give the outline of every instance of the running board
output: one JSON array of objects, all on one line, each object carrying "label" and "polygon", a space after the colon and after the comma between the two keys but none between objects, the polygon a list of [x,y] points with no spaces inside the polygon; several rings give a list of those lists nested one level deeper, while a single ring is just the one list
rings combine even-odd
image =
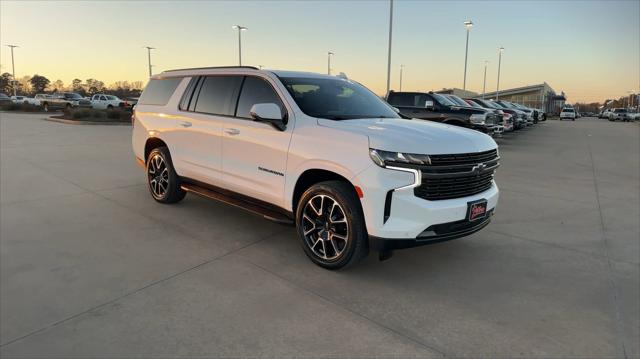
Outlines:
[{"label": "running board", "polygon": [[181,189],[188,192],[210,199],[216,200],[245,210],[269,220],[283,224],[294,225],[294,220],[285,214],[273,209],[268,208],[260,204],[239,198],[237,196],[229,195],[193,184],[189,183],[181,184]]}]

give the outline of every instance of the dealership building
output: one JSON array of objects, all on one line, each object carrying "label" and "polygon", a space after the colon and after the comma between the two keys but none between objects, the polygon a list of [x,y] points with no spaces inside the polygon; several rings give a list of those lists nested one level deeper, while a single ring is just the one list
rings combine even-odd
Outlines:
[{"label": "dealership building", "polygon": [[[539,109],[543,109],[546,113],[555,114],[559,113],[565,103],[566,99],[564,92],[558,94],[545,82],[541,84],[510,89],[500,90],[498,94],[498,99],[504,100],[521,104],[528,107]],[[451,94],[463,98],[496,99],[496,92],[488,92],[483,95],[472,91],[455,88],[446,88],[433,92],[444,94]]]},{"label": "dealership building", "polygon": [[[518,103],[531,108],[542,109],[547,113],[559,113],[566,101],[566,97],[563,91],[559,95],[545,82],[540,84],[516,88],[501,90],[498,93],[494,92],[485,93],[484,98],[487,99],[497,99]],[[477,95],[476,98],[483,98],[483,95]]]}]

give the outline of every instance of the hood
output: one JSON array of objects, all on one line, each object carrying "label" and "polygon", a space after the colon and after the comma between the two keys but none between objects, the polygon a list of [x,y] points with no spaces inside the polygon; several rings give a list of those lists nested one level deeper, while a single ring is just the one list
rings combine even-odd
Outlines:
[{"label": "hood", "polygon": [[455,126],[443,124],[426,120],[414,119],[410,120],[389,118],[379,119],[360,119],[337,121],[322,119],[318,119],[318,125],[354,133],[368,135],[370,147],[381,150],[420,154],[447,154],[481,152],[497,148],[497,144],[491,137],[477,131]]}]

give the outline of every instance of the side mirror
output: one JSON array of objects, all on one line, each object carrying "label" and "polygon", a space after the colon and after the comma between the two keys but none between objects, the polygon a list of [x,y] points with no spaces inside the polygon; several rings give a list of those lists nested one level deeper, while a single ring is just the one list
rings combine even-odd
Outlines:
[{"label": "side mirror", "polygon": [[392,110],[397,113],[400,113],[400,111],[397,107],[391,106]]},{"label": "side mirror", "polygon": [[284,117],[279,106],[273,103],[261,103],[259,104],[255,104],[251,107],[250,112],[251,117],[256,121],[268,123],[276,128],[281,131],[285,131],[287,122],[285,115]]},{"label": "side mirror", "polygon": [[434,102],[430,100],[426,100],[428,101],[425,101],[425,108],[429,110],[433,110],[434,108]]}]

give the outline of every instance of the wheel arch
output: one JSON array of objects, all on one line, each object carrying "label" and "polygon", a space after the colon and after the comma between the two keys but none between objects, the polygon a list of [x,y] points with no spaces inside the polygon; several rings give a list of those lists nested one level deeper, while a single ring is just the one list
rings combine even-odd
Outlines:
[{"label": "wheel arch", "polygon": [[298,177],[292,193],[291,202],[291,207],[294,214],[296,213],[298,203],[303,194],[307,189],[316,184],[322,182],[335,180],[347,183],[353,191],[357,198],[360,197],[358,193],[357,186],[352,183],[348,178],[336,172],[330,170],[318,168],[310,168],[301,173]]},{"label": "wheel arch", "polygon": [[151,137],[146,140],[144,150],[144,160],[146,164],[146,162],[151,151],[156,148],[161,147],[168,147],[166,143],[161,139],[156,137]]}]

